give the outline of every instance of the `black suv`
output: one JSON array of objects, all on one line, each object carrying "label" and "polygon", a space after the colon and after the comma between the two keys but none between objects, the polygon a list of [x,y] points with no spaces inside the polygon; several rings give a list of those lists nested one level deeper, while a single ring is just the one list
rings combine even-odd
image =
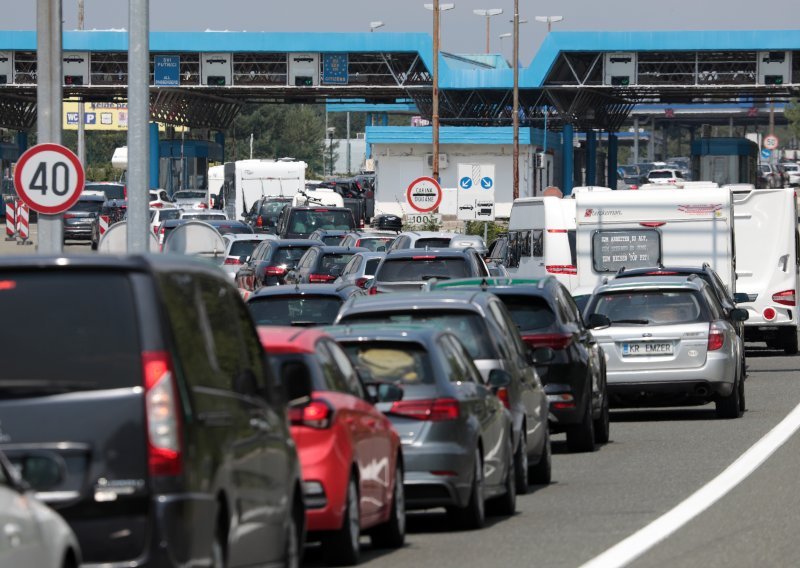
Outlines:
[{"label": "black suv", "polygon": [[292,197],[285,197],[270,196],[261,198],[254,203],[250,210],[245,216],[245,222],[253,228],[256,233],[275,233],[277,220],[283,208],[292,203]]},{"label": "black suv", "polygon": [[343,207],[312,207],[308,206],[296,207],[286,206],[281,212],[277,221],[276,234],[282,239],[297,239],[308,238],[316,229],[328,229],[350,231],[355,229],[354,219],[350,209]]},{"label": "black suv", "polygon": [[63,216],[63,240],[92,240],[93,232],[93,225],[97,220],[105,200],[104,196],[97,194],[82,194],[79,199]]},{"label": "black suv", "polygon": [[[5,361],[0,376],[0,410],[3,432],[1,448],[14,463],[33,455],[50,454],[63,464],[59,481],[40,496],[66,519],[78,538],[85,563],[121,566],[151,566],[296,565],[302,545],[304,514],[298,457],[288,428],[286,395],[272,374],[247,308],[227,277],[214,266],[190,258],[153,256],[135,257],[29,257],[0,259],[0,310],[15,321],[19,332],[3,338]],[[43,327],[36,318],[22,317],[33,312],[59,315]],[[97,306],[113,306],[113,325],[109,325],[109,312]]]},{"label": "black suv", "polygon": [[284,239],[282,240],[266,240],[258,245],[248,259],[237,272],[235,278],[238,287],[248,291],[254,291],[264,286],[274,286],[284,284],[288,272],[294,269],[301,258],[311,246],[323,246],[323,242],[306,239]]}]

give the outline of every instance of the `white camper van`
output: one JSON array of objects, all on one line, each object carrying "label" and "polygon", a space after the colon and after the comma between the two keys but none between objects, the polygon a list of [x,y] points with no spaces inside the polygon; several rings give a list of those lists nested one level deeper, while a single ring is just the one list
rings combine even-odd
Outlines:
[{"label": "white camper van", "polygon": [[659,265],[686,266],[699,266],[708,263],[718,274],[731,293],[735,293],[733,220],[732,215],[731,194],[727,189],[706,188],[702,189],[655,189],[648,191],[622,191],[578,194],[575,199],[576,209],[577,288],[572,293],[577,296],[588,294],[606,277],[611,277],[622,268],[654,267]]},{"label": "white camper van", "polygon": [[255,159],[224,163],[224,182],[222,188],[224,209],[229,219],[242,219],[250,209],[255,201],[264,196],[274,196],[293,197],[297,192],[305,189],[305,175],[307,164],[301,161],[279,160],[259,160]]},{"label": "white camper van", "polygon": [[539,278],[552,274],[571,291],[577,283],[576,273],[575,238],[575,199],[548,197],[517,198],[512,205],[509,226],[507,269],[511,276],[529,278]]},{"label": "white camper van", "polygon": [[745,323],[745,339],[749,341],[765,341],[769,347],[783,350],[788,354],[795,354],[798,350],[797,330],[798,320],[797,300],[798,282],[798,248],[800,244],[796,222],[797,218],[794,189],[761,189],[755,190],[751,188],[733,188],[735,216],[735,227],[737,292],[746,294],[749,300],[739,305],[749,311],[749,318]]}]

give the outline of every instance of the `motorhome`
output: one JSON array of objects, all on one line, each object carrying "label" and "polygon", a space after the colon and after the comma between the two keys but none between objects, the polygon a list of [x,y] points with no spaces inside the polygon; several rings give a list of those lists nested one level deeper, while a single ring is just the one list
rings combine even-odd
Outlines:
[{"label": "motorhome", "polygon": [[[224,180],[218,195],[216,206],[224,209],[229,219],[243,219],[255,201],[264,196],[276,196],[291,197],[305,189],[305,174],[308,165],[304,162],[285,159],[277,160],[262,160],[254,159],[224,163]],[[212,173],[209,168],[209,180]]]},{"label": "motorhome", "polygon": [[647,191],[618,191],[598,193],[580,193],[575,197],[576,225],[577,287],[572,291],[575,296],[589,294],[606,278],[612,277],[621,269],[660,266],[700,266],[706,262],[716,271],[731,293],[735,292],[733,217],[730,190],[716,188],[697,189],[655,189]]},{"label": "motorhome", "polygon": [[797,330],[798,320],[797,300],[799,265],[798,248],[800,244],[796,222],[797,216],[794,189],[754,189],[750,187],[733,188],[735,227],[737,292],[746,294],[748,301],[740,303],[740,307],[748,309],[749,318],[745,323],[745,339],[749,341],[765,341],[770,348],[783,350],[788,354],[795,354],[798,350]]},{"label": "motorhome", "polygon": [[[577,283],[576,274],[575,237],[575,199],[552,197],[538,197],[520,198],[513,201],[509,220],[508,251],[505,261],[509,274],[516,277],[537,278],[552,274],[571,291]],[[604,196],[611,192],[603,192]]]}]

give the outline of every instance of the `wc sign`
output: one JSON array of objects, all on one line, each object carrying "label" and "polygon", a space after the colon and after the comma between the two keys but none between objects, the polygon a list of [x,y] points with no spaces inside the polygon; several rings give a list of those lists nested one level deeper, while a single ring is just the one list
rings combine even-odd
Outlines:
[{"label": "wc sign", "polygon": [[470,220],[493,221],[495,217],[494,213],[495,191],[495,164],[467,164],[459,163],[457,170],[458,181],[457,196],[457,216],[459,220]]}]

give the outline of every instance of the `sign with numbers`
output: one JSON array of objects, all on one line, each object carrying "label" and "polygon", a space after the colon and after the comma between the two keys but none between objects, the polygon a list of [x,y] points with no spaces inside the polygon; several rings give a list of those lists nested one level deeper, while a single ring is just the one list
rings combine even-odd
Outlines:
[{"label": "sign with numbers", "polygon": [[58,144],[44,143],[29,148],[19,159],[16,166],[14,177],[15,188],[20,198],[32,209],[39,213],[53,215],[62,213],[70,208],[77,202],[84,187],[85,177],[83,167],[75,154],[67,148]]}]

